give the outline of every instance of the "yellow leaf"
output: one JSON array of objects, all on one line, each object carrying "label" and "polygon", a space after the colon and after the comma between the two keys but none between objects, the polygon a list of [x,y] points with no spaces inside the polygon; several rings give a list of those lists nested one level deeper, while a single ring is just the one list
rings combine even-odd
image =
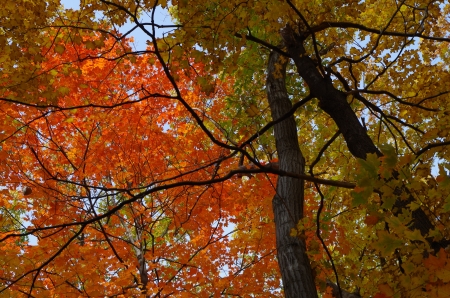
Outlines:
[{"label": "yellow leaf", "polygon": [[450,281],[450,270],[447,268],[441,268],[435,272],[436,276],[445,283],[449,283]]},{"label": "yellow leaf", "polygon": [[59,93],[63,95],[67,95],[70,91],[71,90],[67,87],[63,87],[65,86],[58,88]]},{"label": "yellow leaf", "polygon": [[56,45],[54,49],[55,52],[59,54],[63,54],[65,51],[65,47],[61,45]]},{"label": "yellow leaf", "polygon": [[409,205],[410,210],[413,211],[414,211],[420,208],[420,204],[419,204],[416,202],[411,202]]},{"label": "yellow leaf", "polygon": [[254,117],[258,115],[259,114],[259,110],[258,109],[254,104],[250,104],[250,105],[245,111],[246,114],[250,117]]},{"label": "yellow leaf", "polygon": [[418,229],[413,230],[415,231],[406,230],[405,233],[405,235],[409,240],[414,241],[420,241],[424,243],[428,244],[428,243],[424,237],[423,237]]},{"label": "yellow leaf", "polygon": [[94,49],[96,48],[95,43],[91,42],[93,41],[89,41],[87,42],[86,43],[86,48],[89,49]]}]

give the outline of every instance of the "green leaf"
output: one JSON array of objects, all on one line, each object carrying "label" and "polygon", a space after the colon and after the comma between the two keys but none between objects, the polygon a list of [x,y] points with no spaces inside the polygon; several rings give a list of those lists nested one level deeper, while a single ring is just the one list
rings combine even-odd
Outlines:
[{"label": "green leaf", "polygon": [[352,198],[353,196],[352,205],[353,207],[357,207],[358,206],[367,204],[369,198],[373,191],[373,189],[372,187],[368,187],[360,188],[362,187],[357,187],[356,189],[351,192]]},{"label": "green leaf", "polygon": [[405,235],[409,240],[414,241],[420,241],[427,244],[427,242],[425,238],[423,237],[418,229],[413,230],[415,231],[406,230],[405,233]]},{"label": "green leaf", "polygon": [[378,173],[378,169],[380,165],[380,162],[376,154],[367,154],[367,156],[366,160],[362,159],[358,159],[358,161],[364,170],[366,170],[368,174],[372,177],[376,178]]},{"label": "green leaf", "polygon": [[393,253],[396,249],[400,247],[404,244],[402,240],[398,239],[395,235],[390,234],[386,231],[377,231],[378,241],[373,244],[373,247],[379,251],[380,251],[383,256],[387,256]]},{"label": "green leaf", "polygon": [[450,195],[448,195],[445,200],[444,206],[443,207],[443,211],[446,212],[450,211]]},{"label": "green leaf", "polygon": [[397,154],[395,149],[392,145],[388,144],[383,144],[385,145],[381,145],[380,148],[384,156],[383,157],[383,163],[386,167],[391,168],[395,167],[398,161]]},{"label": "green leaf", "polygon": [[391,217],[387,217],[385,220],[389,225],[390,228],[398,231],[402,231],[406,228],[403,223],[401,219],[399,217],[395,216]]},{"label": "green leaf", "polygon": [[394,205],[397,198],[394,194],[389,195],[387,194],[385,195],[383,195],[382,199],[383,203],[381,207],[388,210],[392,209]]}]

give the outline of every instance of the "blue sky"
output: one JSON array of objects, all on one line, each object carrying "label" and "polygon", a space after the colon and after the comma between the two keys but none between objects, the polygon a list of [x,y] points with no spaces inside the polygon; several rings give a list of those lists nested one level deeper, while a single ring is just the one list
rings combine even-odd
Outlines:
[{"label": "blue sky", "polygon": [[[134,44],[135,50],[146,50],[146,42],[149,38],[140,28],[135,29],[131,35],[134,39]],[[155,13],[155,22],[160,25],[172,25],[173,23],[168,11],[158,6]],[[80,0],[61,0],[61,4],[66,8],[79,9]],[[124,33],[128,31],[133,28],[133,24],[127,22],[124,26],[120,27],[120,32]],[[161,37],[166,32],[171,31],[166,29],[158,29],[156,36]],[[150,22],[150,16],[144,13],[140,21]]]}]

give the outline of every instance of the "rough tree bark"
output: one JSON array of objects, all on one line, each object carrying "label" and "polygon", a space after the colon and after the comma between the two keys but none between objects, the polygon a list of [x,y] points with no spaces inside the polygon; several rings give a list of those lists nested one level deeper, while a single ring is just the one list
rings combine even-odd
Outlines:
[{"label": "rough tree bark", "polygon": [[[291,237],[290,233],[303,216],[304,180],[288,177],[279,177],[277,182],[276,193],[273,199],[273,209],[275,218],[277,257],[282,276],[285,297],[291,298],[309,298],[318,297],[309,260],[306,254],[306,246],[304,241],[297,237]],[[304,158],[299,147],[296,123],[292,116],[274,126],[274,132],[279,161],[280,170],[298,174],[304,174]],[[268,98],[273,120],[277,119],[284,115],[292,108],[292,104],[288,97],[285,82],[287,59],[272,51],[269,58],[268,69],[268,76],[266,84]]]}]

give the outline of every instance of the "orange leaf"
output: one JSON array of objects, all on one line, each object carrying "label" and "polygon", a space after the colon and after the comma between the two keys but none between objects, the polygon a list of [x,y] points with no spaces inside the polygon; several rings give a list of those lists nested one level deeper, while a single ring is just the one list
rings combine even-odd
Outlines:
[{"label": "orange leaf", "polygon": [[370,226],[374,225],[379,222],[379,217],[375,215],[368,215],[367,217],[366,215],[365,221],[364,219],[365,224]]}]

